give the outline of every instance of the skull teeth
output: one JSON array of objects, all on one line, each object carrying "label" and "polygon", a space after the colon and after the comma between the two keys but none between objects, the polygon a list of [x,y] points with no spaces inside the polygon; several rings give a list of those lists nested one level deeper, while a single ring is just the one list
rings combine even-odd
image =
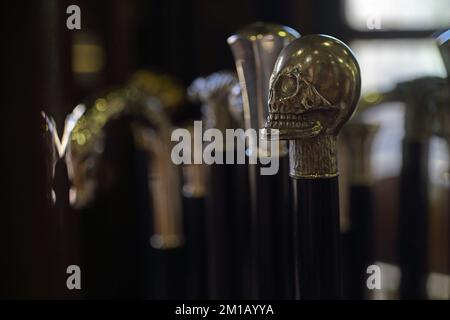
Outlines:
[{"label": "skull teeth", "polygon": [[267,127],[275,129],[280,129],[284,128],[289,129],[307,129],[314,125],[311,121],[307,121],[301,114],[288,114],[274,113],[270,113],[268,118]]}]

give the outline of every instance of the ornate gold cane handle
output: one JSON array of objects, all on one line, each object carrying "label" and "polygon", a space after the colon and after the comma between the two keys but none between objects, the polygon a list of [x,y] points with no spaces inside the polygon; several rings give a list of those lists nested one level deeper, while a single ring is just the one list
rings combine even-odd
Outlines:
[{"label": "ornate gold cane handle", "polygon": [[332,37],[324,35],[308,35],[295,40],[288,45],[280,54],[274,68],[270,82],[269,105],[269,114],[265,127],[265,133],[268,138],[274,138],[272,129],[278,129],[278,138],[282,140],[290,140],[290,176],[297,178],[322,178],[333,177],[338,174],[337,160],[336,137],[341,128],[354,112],[359,98],[361,83],[359,66],[351,50],[341,41]]}]

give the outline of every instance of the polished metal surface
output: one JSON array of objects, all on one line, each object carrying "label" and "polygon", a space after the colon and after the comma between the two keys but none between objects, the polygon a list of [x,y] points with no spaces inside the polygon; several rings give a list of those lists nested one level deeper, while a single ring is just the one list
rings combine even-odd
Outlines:
[{"label": "polished metal surface", "polygon": [[[295,40],[282,51],[276,63],[270,80],[269,113],[266,124],[265,136],[269,139],[278,138],[282,140],[290,140],[290,173],[292,177],[307,178],[315,178],[332,177],[338,175],[337,162],[336,137],[339,131],[352,115],[359,99],[361,84],[359,65],[351,50],[341,41],[332,37],[324,35],[308,35]],[[270,129],[277,129],[277,136],[273,137]]]},{"label": "polished metal surface", "polygon": [[[56,123],[54,119],[51,115],[47,115],[44,111],[41,112],[45,126],[44,126],[46,150],[46,156],[48,157],[49,173],[51,177],[51,181],[53,181],[55,174],[55,168],[58,161],[62,159],[62,161],[67,160],[67,153],[70,143],[70,137],[79,120],[83,115],[86,108],[84,104],[78,104],[66,117],[61,139],[58,132]],[[56,201],[56,192],[51,188],[50,198],[54,205]]]},{"label": "polished metal surface", "polygon": [[[230,97],[232,91],[238,83],[236,75],[229,71],[220,71],[205,77],[200,77],[194,80],[187,90],[188,97],[191,102],[202,104],[202,111],[203,129],[219,129],[224,135],[227,129],[238,128],[242,122],[239,119],[238,110],[239,106],[235,105],[229,105],[232,101]],[[183,165],[183,173],[185,182],[183,188],[184,196],[195,197],[205,196],[206,190],[205,184],[206,180],[205,166],[201,164],[196,164],[192,163]],[[194,137],[194,130],[191,125],[190,127],[185,128],[191,132],[191,137]],[[204,145],[201,145],[193,150],[202,150]],[[197,143],[197,140],[192,139],[192,143]]]},{"label": "polished metal surface", "polygon": [[53,190],[56,163],[59,158],[56,145],[56,141],[55,136],[57,137],[56,129],[56,125],[54,119],[46,114],[42,111],[41,113],[42,117],[41,131],[45,158],[44,160],[45,166],[45,180],[43,183],[45,190],[46,203],[50,206],[54,205],[56,201],[56,195],[54,189]]},{"label": "polished metal surface", "polygon": [[232,109],[237,106],[230,106],[230,96],[234,87],[238,84],[237,76],[233,73],[228,71],[220,71],[205,77],[196,78],[188,89],[188,96],[192,101],[201,103],[202,105],[203,120],[205,124],[205,128],[214,128],[218,129],[225,134],[225,130],[239,127],[240,123],[235,120],[236,116],[233,116]]},{"label": "polished metal surface", "polygon": [[447,29],[438,35],[436,38],[443,60],[444,64],[446,68],[448,77],[450,77],[450,29]]},{"label": "polished metal surface", "polygon": [[269,82],[273,67],[280,51],[289,43],[300,36],[298,32],[288,27],[272,24],[256,23],[244,28],[228,38],[228,43],[234,55],[239,80],[241,85],[244,109],[245,124],[245,128],[262,129],[264,125],[268,113],[267,104],[267,99],[269,91]]}]

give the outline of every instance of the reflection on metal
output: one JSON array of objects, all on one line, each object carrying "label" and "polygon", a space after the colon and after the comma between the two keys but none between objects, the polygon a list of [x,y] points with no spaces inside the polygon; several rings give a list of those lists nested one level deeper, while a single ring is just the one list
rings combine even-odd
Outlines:
[{"label": "reflection on metal", "polygon": [[238,82],[236,77],[233,73],[226,71],[221,71],[204,78],[197,78],[188,89],[188,96],[192,101],[202,103],[202,111],[204,120],[206,124],[206,128],[217,128],[224,134],[226,129],[231,129],[239,127],[239,123],[236,123],[230,111],[229,98],[232,90]]},{"label": "reflection on metal", "polygon": [[447,71],[447,76],[450,76],[450,29],[447,29],[436,36],[436,38],[441,55],[445,66]]},{"label": "reflection on metal", "polygon": [[[50,116],[46,114],[42,111],[41,113],[45,123],[44,129],[46,137],[45,140],[48,147],[47,155],[49,156],[49,171],[51,174],[50,182],[54,179],[55,171],[55,167],[58,160],[66,158],[66,153],[69,143],[69,138],[76,124],[85,111],[85,106],[81,104],[76,106],[72,112],[66,116],[62,138],[60,140],[55,120]],[[51,189],[51,197],[53,204],[56,200],[56,193]]]},{"label": "reflection on metal", "polygon": [[56,129],[56,125],[55,121],[53,117],[49,116],[42,111],[41,114],[44,121],[43,128],[44,128],[46,145],[48,146],[50,158],[51,170],[53,176],[54,172],[54,167],[59,157],[57,149],[57,144],[56,140],[60,141],[59,140],[58,135]]},{"label": "reflection on metal", "polygon": [[[279,138],[285,140],[291,140],[290,149],[291,176],[302,178],[315,178],[332,177],[338,175],[337,162],[336,137],[340,129],[353,113],[359,98],[361,82],[359,66],[350,49],[340,41],[332,37],[321,35],[309,35],[294,41],[281,52],[274,69],[270,84],[269,107],[269,114],[266,125],[266,129],[279,129]],[[267,130],[265,133],[269,139],[271,132]]]},{"label": "reflection on metal", "polygon": [[56,201],[56,195],[53,189],[53,183],[55,172],[55,166],[58,158],[55,140],[55,135],[56,128],[54,119],[50,116],[47,116],[43,111],[41,112],[42,118],[42,131],[43,145],[45,158],[45,170],[46,174],[45,189],[46,198],[47,203],[54,205]]}]

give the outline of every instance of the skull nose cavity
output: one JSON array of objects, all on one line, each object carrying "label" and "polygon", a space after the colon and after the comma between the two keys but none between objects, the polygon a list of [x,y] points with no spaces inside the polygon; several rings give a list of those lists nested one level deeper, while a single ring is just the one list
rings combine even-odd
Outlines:
[{"label": "skull nose cavity", "polygon": [[271,103],[271,111],[273,112],[277,112],[278,111],[278,107],[277,103],[273,103],[272,105]]}]

